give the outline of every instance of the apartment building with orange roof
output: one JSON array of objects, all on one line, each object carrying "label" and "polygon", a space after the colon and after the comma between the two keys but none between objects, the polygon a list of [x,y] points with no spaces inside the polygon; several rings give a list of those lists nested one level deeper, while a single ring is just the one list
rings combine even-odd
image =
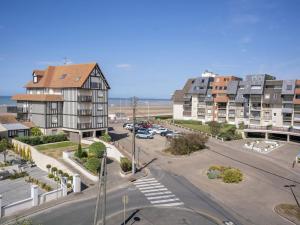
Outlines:
[{"label": "apartment building with orange roof", "polygon": [[12,99],[17,101],[18,119],[22,121],[28,121],[33,122],[36,126],[40,127],[44,134],[52,134],[63,131],[71,135],[78,134],[82,137],[95,136],[99,135],[106,131],[108,126],[108,92],[110,87],[105,77],[97,63],[90,63],[88,64],[76,64],[56,66],[49,66],[44,70],[34,70],[32,74],[32,80],[25,85],[26,93],[14,95]]}]

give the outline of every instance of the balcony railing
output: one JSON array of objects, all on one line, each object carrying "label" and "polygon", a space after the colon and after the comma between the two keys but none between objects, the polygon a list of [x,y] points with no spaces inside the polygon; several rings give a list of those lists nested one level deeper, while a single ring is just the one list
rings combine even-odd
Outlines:
[{"label": "balcony railing", "polygon": [[191,116],[191,111],[183,111],[183,116]]},{"label": "balcony railing", "polygon": [[18,107],[17,109],[17,113],[28,113],[28,108],[26,107]]},{"label": "balcony railing", "polygon": [[78,123],[77,125],[77,129],[88,129],[92,128],[92,124],[90,123]]},{"label": "balcony railing", "polygon": [[92,96],[78,96],[78,101],[81,102],[91,102],[92,100]]},{"label": "balcony railing", "polygon": [[88,109],[78,109],[78,115],[81,116],[91,116],[92,114],[92,110]]}]

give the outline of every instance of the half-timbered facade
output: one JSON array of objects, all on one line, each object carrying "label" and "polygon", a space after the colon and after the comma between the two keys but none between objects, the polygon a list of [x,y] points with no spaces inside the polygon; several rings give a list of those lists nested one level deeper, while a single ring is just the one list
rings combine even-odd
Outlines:
[{"label": "half-timbered facade", "polygon": [[78,133],[82,136],[96,136],[107,130],[108,122],[108,95],[109,85],[97,63],[89,64],[77,64],[58,66],[50,66],[45,70],[34,70],[32,74],[33,78],[26,86],[26,94],[19,94],[12,97],[17,101],[18,111],[18,117],[20,120],[31,121],[41,128],[45,134],[51,134],[62,130],[66,132]]}]

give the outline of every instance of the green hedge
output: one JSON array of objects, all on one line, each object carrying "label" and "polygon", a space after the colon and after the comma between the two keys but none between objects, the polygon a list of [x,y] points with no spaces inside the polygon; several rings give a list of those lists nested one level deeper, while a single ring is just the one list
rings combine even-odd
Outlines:
[{"label": "green hedge", "polygon": [[92,157],[90,158],[88,158],[86,163],[84,165],[86,169],[87,167],[87,169],[95,174],[99,171],[101,164],[100,159]]},{"label": "green hedge", "polygon": [[175,120],[174,123],[177,124],[189,124],[198,125],[202,125],[202,122],[201,121],[191,120]]},{"label": "green hedge", "polygon": [[37,136],[32,136],[16,137],[16,141],[17,140],[26,144],[32,145],[32,146],[44,144],[53,143],[58,142],[67,141],[67,137],[66,134],[58,134],[56,135]]},{"label": "green hedge", "polygon": [[106,147],[103,143],[99,142],[96,142],[94,143],[89,146],[89,150],[88,155],[90,157],[102,158],[105,151]]}]

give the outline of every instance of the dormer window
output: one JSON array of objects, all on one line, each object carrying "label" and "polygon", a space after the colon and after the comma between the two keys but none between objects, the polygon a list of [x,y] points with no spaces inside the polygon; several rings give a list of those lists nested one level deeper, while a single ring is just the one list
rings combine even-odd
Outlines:
[{"label": "dormer window", "polygon": [[35,75],[33,75],[33,83],[37,83],[38,81],[38,77]]}]

